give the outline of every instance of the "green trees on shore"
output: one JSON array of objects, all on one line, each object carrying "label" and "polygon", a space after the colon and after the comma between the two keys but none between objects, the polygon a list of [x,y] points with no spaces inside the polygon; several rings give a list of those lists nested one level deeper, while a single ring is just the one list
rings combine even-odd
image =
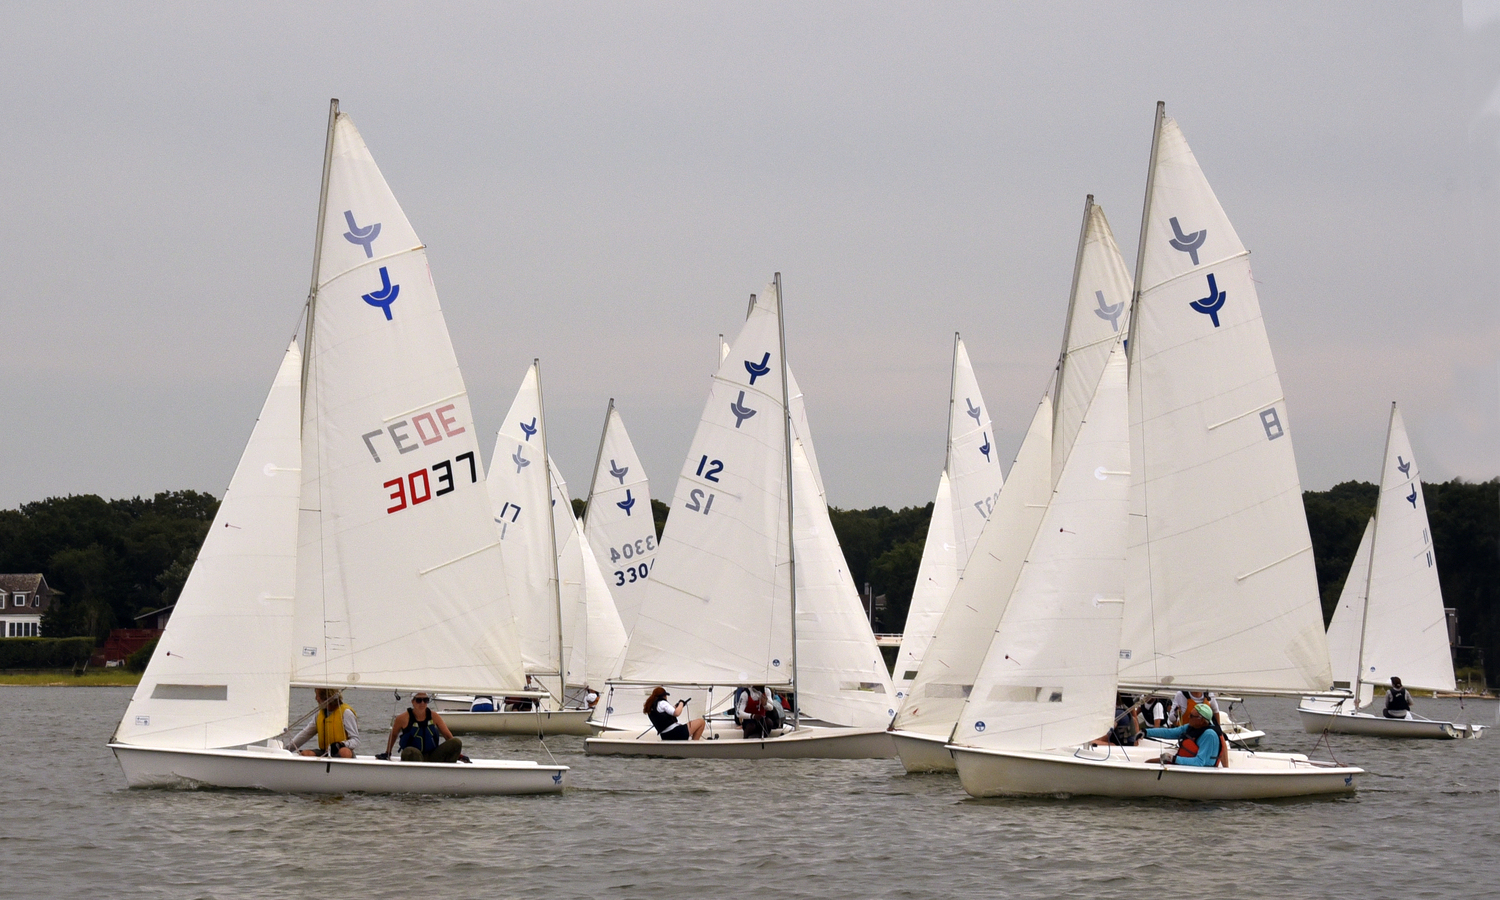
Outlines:
[{"label": "green trees on shore", "polygon": [[[43,572],[53,588],[64,593],[43,622],[45,636],[105,636],[112,627],[130,627],[137,614],[175,601],[219,503],[210,494],[182,491],[108,502],[92,494],[52,498],[0,512],[0,572]],[[1500,678],[1500,479],[1476,484],[1460,480],[1423,484],[1445,603],[1458,613],[1460,643],[1482,650],[1492,685]],[[902,631],[933,507],[929,505],[895,510],[882,506],[859,510],[829,510],[855,584],[887,598],[878,626],[886,631]],[[1304,493],[1325,620],[1331,616],[1365,525],[1374,508],[1377,486],[1364,482],[1345,482],[1327,490]],[[659,534],[669,511],[663,502],[652,501]],[[1460,664],[1478,662],[1471,651]],[[582,500],[574,500],[575,512],[582,513]]]}]

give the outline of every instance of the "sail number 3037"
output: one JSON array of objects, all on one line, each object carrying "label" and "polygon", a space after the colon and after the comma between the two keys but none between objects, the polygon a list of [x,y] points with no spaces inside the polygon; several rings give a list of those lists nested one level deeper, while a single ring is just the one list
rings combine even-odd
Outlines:
[{"label": "sail number 3037", "polygon": [[[466,452],[450,460],[444,460],[404,476],[384,482],[383,487],[389,490],[389,499],[395,502],[387,508],[387,513],[391,514],[425,502],[435,497],[447,494],[455,490],[454,464],[466,462],[471,484],[477,482],[477,467],[473,452]],[[465,469],[459,466],[460,474]]]}]

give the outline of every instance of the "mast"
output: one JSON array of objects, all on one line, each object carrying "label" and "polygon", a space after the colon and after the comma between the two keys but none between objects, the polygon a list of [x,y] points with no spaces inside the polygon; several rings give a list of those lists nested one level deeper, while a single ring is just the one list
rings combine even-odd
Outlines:
[{"label": "mast", "polygon": [[331,98],[320,191],[313,263],[310,286],[307,303],[306,324],[304,338],[301,397],[304,407],[312,354],[313,327],[318,287],[331,166],[331,160],[339,103],[338,98]]},{"label": "mast", "polygon": [[784,441],[785,453],[785,471],[787,499],[790,603],[791,649],[791,680],[793,699],[793,728],[797,727],[800,714],[800,699],[797,695],[797,614],[795,557],[792,440],[792,426],[789,399],[789,368],[787,364],[781,275],[778,271],[774,276],[776,295],[782,377]]},{"label": "mast", "polygon": [[[1352,685],[1354,708],[1358,710],[1362,678],[1365,641],[1370,601],[1369,597],[1375,552],[1380,526],[1380,496],[1378,492],[1371,533],[1370,556],[1365,574],[1365,585],[1355,679]],[[1386,468],[1395,414],[1396,404],[1393,400],[1381,466],[1380,492],[1383,493]]]},{"label": "mast", "polygon": [[533,365],[537,374],[537,390],[538,414],[546,492],[549,502],[544,511],[547,519],[549,536],[551,569],[550,585],[556,620],[559,688],[557,702],[559,709],[565,705],[566,685],[566,660],[564,656],[564,641],[560,589],[560,578],[555,520],[553,485],[548,446],[539,358],[534,358]]},{"label": "mast", "polygon": [[[1056,401],[1056,393],[1060,392],[1067,356],[1076,299],[1081,273],[1081,268],[1094,200],[1094,196],[1090,193],[1086,198],[1069,295],[1063,338],[1055,373],[1054,396],[1054,405]],[[1054,437],[1059,423],[1054,419]],[[1148,203],[1150,189],[1148,181]],[[1153,151],[1153,170],[1154,168],[1154,149]]]},{"label": "mast", "polygon": [[585,529],[587,525],[587,519],[593,507],[592,500],[597,483],[597,478],[602,461],[602,457],[613,411],[614,400],[611,396],[608,403],[605,420],[596,454],[596,461],[586,501],[585,514]]},{"label": "mast", "polygon": [[952,363],[950,373],[950,400],[949,415],[947,419],[947,434],[945,448],[945,455],[944,472],[951,474],[952,446],[953,431],[952,426],[954,409],[956,401],[957,354],[961,338],[959,332],[955,332]]}]

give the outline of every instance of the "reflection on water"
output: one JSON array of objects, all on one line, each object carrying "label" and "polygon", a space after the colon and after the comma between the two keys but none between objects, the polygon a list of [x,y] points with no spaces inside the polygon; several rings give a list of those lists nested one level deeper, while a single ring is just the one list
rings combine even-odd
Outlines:
[{"label": "reflection on water", "polygon": [[[129,698],[129,688],[0,688],[5,704],[6,789],[0,836],[0,897],[303,897],[336,884],[341,897],[705,898],[773,894],[776,898],[1085,897],[1205,895],[1186,873],[1186,859],[1209,860],[1216,893],[1234,897],[1500,897],[1500,731],[1477,741],[1426,742],[1333,736],[1336,757],[1369,770],[1354,798],[1247,803],[1081,800],[971,800],[951,776],[906,776],[896,761],[675,761],[585,757],[581,739],[465,738],[471,755],[556,759],[573,767],[570,791],[553,797],[485,798],[277,795],[250,792],[129,790],[105,744]],[[1309,751],[1318,739],[1302,732],[1292,701],[1254,699],[1247,706],[1269,749]],[[403,705],[386,692],[353,694],[369,753],[384,747],[384,721]],[[1418,712],[1495,723],[1496,703],[1422,700]],[[294,707],[312,707],[299,691]]]}]

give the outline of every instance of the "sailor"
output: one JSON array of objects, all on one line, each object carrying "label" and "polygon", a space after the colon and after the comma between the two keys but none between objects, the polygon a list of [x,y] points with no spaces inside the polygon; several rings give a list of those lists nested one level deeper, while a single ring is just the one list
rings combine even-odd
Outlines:
[{"label": "sailor", "polygon": [[590,709],[594,709],[597,705],[600,699],[600,694],[589,686],[585,685],[583,696],[583,701],[586,708]]},{"label": "sailor", "polygon": [[1203,767],[1214,767],[1220,763],[1220,750],[1224,745],[1218,727],[1212,722],[1214,711],[1207,703],[1198,703],[1188,709],[1185,724],[1172,728],[1145,728],[1146,737],[1157,739],[1174,739],[1180,741],[1176,753],[1163,753],[1159,758],[1148,762]]},{"label": "sailor", "polygon": [[[315,717],[288,743],[288,748],[303,755],[354,758],[354,751],[360,741],[357,719],[352,708],[343,702],[340,690],[317,688],[314,692],[318,707]],[[300,746],[315,734],[319,745],[317,751],[311,749],[299,750]]]},{"label": "sailor", "polygon": [[761,739],[767,737],[782,724],[781,707],[776,701],[773,694],[763,685],[756,685],[745,688],[743,692],[736,691],[735,720],[742,728],[744,739]]},{"label": "sailor", "polygon": [[671,695],[663,687],[657,686],[653,690],[642,708],[663,741],[700,740],[706,726],[705,720],[700,717],[685,723],[679,722],[678,717],[686,708],[688,700],[677,701],[674,707],[665,699]]},{"label": "sailor", "polygon": [[1163,727],[1165,723],[1165,706],[1161,698],[1153,696],[1144,701],[1142,709],[1149,727]]},{"label": "sailor", "polygon": [[452,763],[461,760],[462,741],[454,737],[439,713],[430,709],[430,696],[425,692],[418,692],[411,698],[412,706],[394,718],[385,753],[382,758],[389,759],[393,747],[400,741],[400,760],[406,762],[423,762]]},{"label": "sailor", "polygon": [[496,703],[492,696],[485,695],[483,696],[476,696],[470,704],[470,712],[492,712],[496,711]]},{"label": "sailor", "polygon": [[1383,714],[1385,718],[1402,719],[1409,719],[1413,718],[1411,709],[1412,705],[1410,694],[1403,686],[1401,678],[1392,676],[1390,689],[1386,692]]},{"label": "sailor", "polygon": [[1192,706],[1201,703],[1207,703],[1214,713],[1213,722],[1217,723],[1220,710],[1215,694],[1199,690],[1177,691],[1173,699],[1168,715],[1168,721],[1173,727],[1184,724],[1186,715]]}]

